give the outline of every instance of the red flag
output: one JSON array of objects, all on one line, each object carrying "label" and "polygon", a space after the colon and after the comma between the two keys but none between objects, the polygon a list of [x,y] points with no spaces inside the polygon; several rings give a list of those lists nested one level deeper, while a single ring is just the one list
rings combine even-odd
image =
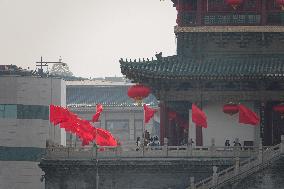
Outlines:
[{"label": "red flag", "polygon": [[97,145],[102,146],[117,146],[117,142],[116,140],[109,131],[105,130],[101,128],[96,128],[96,134],[95,141]]},{"label": "red flag", "polygon": [[[55,125],[59,123],[60,123],[60,128],[64,128],[67,132],[70,132],[74,134],[79,137],[82,142],[82,146],[87,145],[94,140],[95,140],[98,145],[103,146],[117,146],[117,142],[110,132],[106,130],[99,128],[95,128],[91,125],[89,121],[81,119],[75,114],[69,111],[69,110],[59,106],[50,105],[50,122],[54,123]],[[97,112],[99,115],[102,111],[102,105],[98,104],[97,107]]]},{"label": "red flag", "polygon": [[101,104],[97,104],[96,107],[96,113],[92,118],[92,122],[97,122],[99,119],[100,115],[103,110],[103,106]]},{"label": "red flag", "polygon": [[195,126],[200,126],[206,128],[207,128],[207,118],[205,113],[196,106],[197,105],[192,104],[192,121],[197,125]]},{"label": "red flag", "polygon": [[64,128],[66,131],[74,134],[79,137],[82,141],[82,145],[86,145],[90,143],[90,142],[94,140],[95,135],[93,135],[95,129],[88,121],[80,119],[77,115],[71,112],[67,109],[59,106],[50,105],[50,122],[51,122],[56,125],[60,123],[60,128]]},{"label": "red flag", "polygon": [[154,115],[157,110],[151,108],[145,104],[143,105],[144,109],[144,122],[147,123],[150,121],[150,120]]},{"label": "red flag", "polygon": [[243,105],[239,105],[239,123],[248,124],[256,126],[257,125],[260,123],[260,119],[258,115],[254,112],[250,110],[250,109]]},{"label": "red flag", "polygon": [[68,116],[69,111],[66,109],[62,107],[53,105],[50,105],[50,122],[54,124],[55,125],[59,124],[60,123],[66,122],[68,120],[69,114]]}]

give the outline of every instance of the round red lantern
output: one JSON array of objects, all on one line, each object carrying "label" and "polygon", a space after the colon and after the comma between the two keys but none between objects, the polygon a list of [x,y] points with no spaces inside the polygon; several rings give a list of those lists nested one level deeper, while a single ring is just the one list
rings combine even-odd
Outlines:
[{"label": "round red lantern", "polygon": [[169,111],[168,113],[168,117],[170,121],[175,120],[177,117],[177,113],[173,111]]},{"label": "round red lantern", "polygon": [[274,111],[278,112],[282,115],[284,115],[284,104],[280,104],[273,107],[273,109]]},{"label": "round red lantern", "polygon": [[237,104],[234,104],[230,103],[232,104],[227,104],[223,106],[223,112],[230,115],[233,115],[239,112],[239,109]]},{"label": "round red lantern", "polygon": [[237,7],[241,5],[243,2],[243,0],[225,0],[226,4],[230,5],[230,6],[234,8],[232,9],[237,9]]},{"label": "round red lantern", "polygon": [[276,0],[276,2],[281,8],[281,10],[284,10],[284,0]]},{"label": "round red lantern", "polygon": [[137,84],[132,86],[128,89],[128,95],[131,99],[132,98],[140,105],[142,104],[142,100],[147,97],[150,93],[150,89],[147,87],[141,84]]}]

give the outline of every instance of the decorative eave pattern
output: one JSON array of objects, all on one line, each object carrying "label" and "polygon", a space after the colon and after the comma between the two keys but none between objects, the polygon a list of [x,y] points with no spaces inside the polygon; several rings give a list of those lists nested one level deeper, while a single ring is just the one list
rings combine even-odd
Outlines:
[{"label": "decorative eave pattern", "polygon": [[144,80],[142,78],[157,79],[194,80],[249,80],[270,79],[275,80],[284,79],[284,56],[262,55],[255,55],[253,56],[243,55],[232,57],[228,56],[214,57],[208,57],[203,59],[185,58],[177,57],[179,56],[164,57],[157,60],[138,62],[134,61],[120,60],[121,72],[129,78],[138,81]]},{"label": "decorative eave pattern", "polygon": [[284,26],[203,26],[185,27],[175,26],[174,30],[176,34],[177,33],[191,33],[200,32],[206,33],[213,32],[211,33],[217,32],[215,33],[228,32],[245,32],[264,33],[279,33],[284,32]]},{"label": "decorative eave pattern", "polygon": [[[67,86],[66,95],[66,102],[68,107],[90,107],[88,108],[96,107],[96,104],[101,104],[105,107],[134,107],[139,106],[135,103],[133,99],[130,99],[127,95],[127,91],[129,86],[108,86],[102,87],[94,85],[95,86]],[[144,99],[144,103],[148,104],[152,106],[156,106],[158,103],[155,97],[151,94],[146,98]]]}]

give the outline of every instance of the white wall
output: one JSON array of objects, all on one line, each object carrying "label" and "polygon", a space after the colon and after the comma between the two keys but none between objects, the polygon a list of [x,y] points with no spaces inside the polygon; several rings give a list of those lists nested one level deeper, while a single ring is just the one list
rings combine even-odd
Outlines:
[{"label": "white wall", "polygon": [[[51,104],[66,106],[66,89],[65,82],[60,79],[49,78],[31,77],[7,76],[0,76],[0,104],[10,104],[39,105],[48,106]],[[0,118],[0,146],[11,147],[30,147],[45,148],[47,139],[51,139],[57,143],[62,145],[66,144],[66,139],[65,132],[62,132],[58,126],[55,127],[49,123],[49,120],[33,119],[14,119]],[[38,162],[16,161],[0,161],[0,189],[44,189],[44,182],[40,182],[40,177],[44,174],[38,166]]]},{"label": "white wall", "polygon": [[[12,104],[35,105],[41,105],[48,106],[51,104],[66,106],[66,88],[65,81],[60,79],[50,78],[30,77],[8,76],[0,77],[0,104]],[[1,146],[32,147],[45,147],[45,143],[46,139],[51,139],[57,143],[62,145],[66,144],[66,140],[65,131],[64,131],[58,127],[55,127],[50,124],[48,120],[30,119],[20,119],[13,125],[17,125],[12,127],[10,123],[14,121],[0,118],[0,134]],[[4,142],[3,138],[10,139]]]},{"label": "white wall", "polygon": [[[259,127],[255,127],[250,125],[240,124],[238,122],[238,114],[231,116],[227,114],[223,113],[223,103],[209,103],[211,104],[207,104],[203,107],[203,111],[206,113],[208,122],[208,128],[204,129],[203,127],[203,142],[205,146],[207,145],[211,145],[211,139],[215,137],[215,145],[220,146],[224,146],[225,141],[226,139],[230,140],[231,145],[233,145],[233,140],[234,142],[235,138],[239,138],[240,143],[243,145],[243,141],[251,141],[255,140],[255,129],[259,129]],[[251,108],[251,103],[245,103],[245,105]]]},{"label": "white wall", "polygon": [[0,161],[0,189],[44,189],[44,182],[40,182],[41,175],[45,175],[44,174],[38,166],[38,162],[14,161]]},{"label": "white wall", "polygon": [[45,148],[46,144],[46,139],[48,138],[49,130],[48,125],[49,127],[49,121],[47,120],[42,120],[38,119],[36,120],[20,119],[16,120],[8,119],[1,119],[0,117],[0,145],[2,146],[13,147],[32,147]]},{"label": "white wall", "polygon": [[[136,139],[135,134],[135,121],[139,120],[143,121],[143,110],[141,106],[141,108],[133,107],[104,107],[104,109],[100,117],[100,119],[101,127],[105,129],[107,121],[126,120],[128,120],[129,126],[129,140],[125,141],[120,141],[122,142],[122,146],[130,146],[134,145],[135,146]],[[87,107],[84,108],[82,107],[78,108],[71,108],[71,111],[75,113],[81,118],[85,119],[90,120],[95,113],[95,108]],[[146,123],[145,129],[150,132],[151,135],[153,132],[153,119],[151,119],[147,125]],[[143,124],[139,125],[141,130],[142,130],[142,125]],[[71,140],[68,137],[67,140]],[[142,131],[141,134],[142,136]]]}]

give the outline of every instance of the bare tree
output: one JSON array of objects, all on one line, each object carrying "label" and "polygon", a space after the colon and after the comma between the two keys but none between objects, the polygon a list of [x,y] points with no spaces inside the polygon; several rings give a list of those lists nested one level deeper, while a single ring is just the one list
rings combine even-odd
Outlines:
[{"label": "bare tree", "polygon": [[70,70],[68,65],[65,63],[62,64],[60,63],[56,64],[53,64],[53,65],[50,72],[51,75],[63,76],[64,77],[69,77],[73,76],[73,74]]}]

